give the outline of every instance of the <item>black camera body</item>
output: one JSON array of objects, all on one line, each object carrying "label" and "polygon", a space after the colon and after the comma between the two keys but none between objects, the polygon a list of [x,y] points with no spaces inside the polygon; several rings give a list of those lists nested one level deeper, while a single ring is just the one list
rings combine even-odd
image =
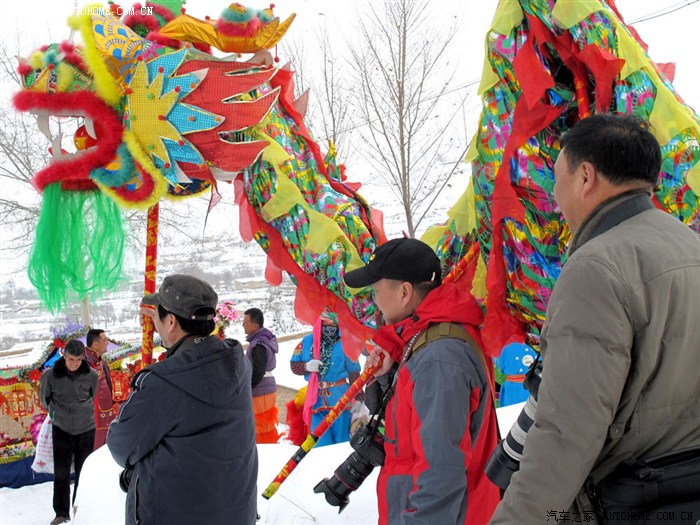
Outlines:
[{"label": "black camera body", "polygon": [[358,430],[351,438],[350,444],[354,451],[335,471],[331,478],[325,478],[314,487],[314,493],[324,493],[327,502],[331,505],[339,507],[339,513],[343,511],[349,502],[349,495],[361,485],[374,468],[384,464],[385,456],[383,438],[378,431],[376,424],[371,424]]},{"label": "black camera body", "polygon": [[534,422],[537,409],[537,398],[542,372],[542,362],[539,355],[530,367],[526,375],[524,386],[531,394],[527,400],[525,406],[519,415],[516,422],[507,435],[499,444],[494,451],[485,468],[486,475],[493,483],[503,490],[507,488],[514,472],[518,471],[528,431]]}]

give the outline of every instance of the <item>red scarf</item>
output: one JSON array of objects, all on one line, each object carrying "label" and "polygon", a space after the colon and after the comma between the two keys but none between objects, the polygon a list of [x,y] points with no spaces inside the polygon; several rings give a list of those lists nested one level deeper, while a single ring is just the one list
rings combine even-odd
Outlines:
[{"label": "red scarf", "polygon": [[463,326],[479,345],[483,349],[479,328],[483,320],[482,310],[472,295],[452,283],[444,283],[429,293],[416,309],[413,315],[395,324],[382,326],[373,337],[373,341],[389,353],[394,361],[401,361],[405,346],[413,335],[428,328],[430,324],[445,322],[457,323]]}]

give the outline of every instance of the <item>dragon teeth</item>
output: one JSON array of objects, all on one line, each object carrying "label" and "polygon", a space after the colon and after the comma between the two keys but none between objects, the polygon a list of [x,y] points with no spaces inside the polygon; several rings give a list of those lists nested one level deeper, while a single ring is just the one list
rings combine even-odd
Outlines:
[{"label": "dragon teeth", "polygon": [[84,125],[87,132],[90,137],[94,139],[97,139],[94,127],[94,121],[90,118],[85,118],[84,121]]}]

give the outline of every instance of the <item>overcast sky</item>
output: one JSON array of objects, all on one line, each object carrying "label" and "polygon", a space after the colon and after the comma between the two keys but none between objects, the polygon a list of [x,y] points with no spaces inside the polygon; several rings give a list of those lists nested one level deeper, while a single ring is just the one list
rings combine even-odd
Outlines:
[{"label": "overcast sky", "polygon": [[[652,15],[659,15],[652,19],[634,25],[650,46],[649,53],[656,62],[677,62],[676,87],[683,98],[693,107],[700,111],[700,68],[697,64],[697,33],[700,20],[700,0],[617,0],[617,6],[628,23]],[[94,3],[83,0],[3,0],[0,4],[0,34],[4,40],[11,39],[20,31],[25,55],[38,45],[67,38],[69,32],[64,21],[75,8]],[[479,77],[483,62],[483,42],[497,5],[497,0],[458,2],[452,0],[433,0],[430,13],[436,20],[449,20],[456,15],[460,30],[454,45],[462,62],[462,73],[454,79],[455,85],[462,85]],[[359,10],[364,3],[350,0],[275,0],[275,13],[282,18],[295,11],[298,15],[287,35],[302,37],[306,41],[313,41],[314,34],[325,22],[337,38],[338,49],[342,48],[356,26],[355,20],[366,13]],[[186,5],[188,14],[202,18],[206,15],[217,18],[229,0],[190,0]],[[268,2],[242,2],[249,6],[266,7]],[[117,1],[124,7],[131,6],[133,1]]]}]

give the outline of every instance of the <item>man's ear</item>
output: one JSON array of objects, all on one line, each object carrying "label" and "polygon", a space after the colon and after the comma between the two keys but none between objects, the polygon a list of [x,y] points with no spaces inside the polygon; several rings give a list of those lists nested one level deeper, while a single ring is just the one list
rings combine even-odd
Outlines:
[{"label": "man's ear", "polygon": [[401,285],[401,299],[403,306],[410,302],[415,291],[412,284],[408,282],[403,282]]},{"label": "man's ear", "polygon": [[598,173],[593,164],[587,161],[583,161],[579,167],[582,186],[582,195],[587,196],[589,195],[597,189],[598,182]]}]

